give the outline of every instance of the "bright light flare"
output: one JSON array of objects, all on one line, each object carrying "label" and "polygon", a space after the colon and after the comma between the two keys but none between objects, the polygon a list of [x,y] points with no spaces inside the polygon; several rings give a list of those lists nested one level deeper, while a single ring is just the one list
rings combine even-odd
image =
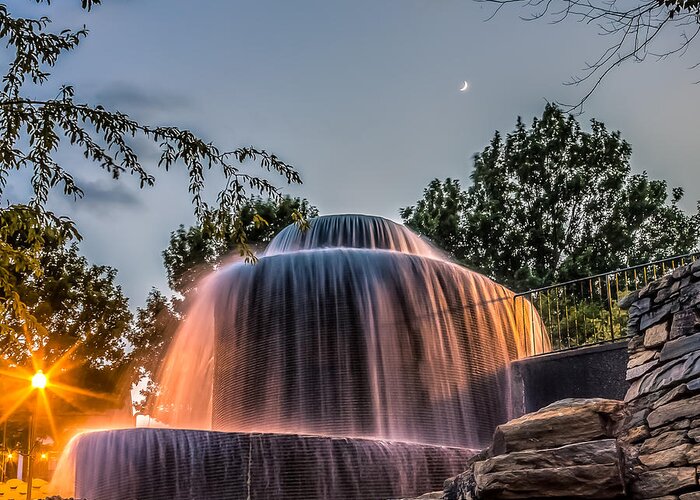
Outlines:
[{"label": "bright light flare", "polygon": [[31,383],[33,388],[38,389],[45,389],[47,385],[48,380],[45,374],[40,369],[32,378]]}]

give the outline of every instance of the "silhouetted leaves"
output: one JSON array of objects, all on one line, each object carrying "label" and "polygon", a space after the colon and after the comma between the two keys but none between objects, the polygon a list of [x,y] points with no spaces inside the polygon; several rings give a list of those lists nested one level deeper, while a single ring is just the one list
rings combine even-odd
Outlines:
[{"label": "silhouetted leaves", "polygon": [[455,180],[431,181],[418,205],[402,209],[401,215],[406,224],[432,239],[460,261],[516,289],[527,289],[594,274],[687,252],[697,249],[700,236],[700,214],[687,215],[677,206],[683,195],[682,189],[674,188],[670,201],[666,181],[648,179],[646,173],[632,174],[629,163],[631,148],[618,132],[609,132],[601,122],[591,120],[591,132],[585,132],[574,118],[563,113],[555,105],[547,105],[542,117],[528,127],[518,118],[515,130],[504,138],[497,132],[488,147],[474,157],[474,168],[471,174],[472,185],[464,192]]}]

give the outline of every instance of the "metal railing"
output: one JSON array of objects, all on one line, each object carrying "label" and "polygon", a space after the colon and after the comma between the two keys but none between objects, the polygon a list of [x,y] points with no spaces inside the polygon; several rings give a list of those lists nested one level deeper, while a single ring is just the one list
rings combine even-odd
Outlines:
[{"label": "metal railing", "polygon": [[[518,321],[523,325],[527,356],[614,341],[627,336],[626,328],[628,313],[619,307],[618,301],[628,294],[680,267],[700,258],[700,251],[647,263],[515,294],[516,313],[524,320],[527,316],[529,321]],[[536,324],[537,316],[537,312],[542,323]]]}]

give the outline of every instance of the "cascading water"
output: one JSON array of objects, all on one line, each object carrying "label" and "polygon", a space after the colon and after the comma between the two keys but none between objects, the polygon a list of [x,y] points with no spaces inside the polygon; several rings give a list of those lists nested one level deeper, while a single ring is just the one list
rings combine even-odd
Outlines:
[{"label": "cascading water", "polygon": [[[193,498],[192,482],[211,483],[211,467],[204,473],[196,462],[198,446],[202,457],[227,456],[226,474],[220,478],[229,484],[247,470],[248,498],[366,498],[370,495],[395,496],[417,494],[439,486],[444,478],[461,470],[470,448],[482,446],[489,440],[495,426],[511,417],[508,362],[525,355],[524,325],[540,325],[512,292],[484,277],[446,260],[439,251],[407,229],[383,218],[355,215],[319,217],[303,232],[292,226],[279,233],[256,265],[237,263],[223,267],[200,284],[197,299],[176,337],[162,369],[159,419],[179,428],[206,429],[225,432],[147,430],[148,440],[127,430],[85,435],[73,446],[78,472],[83,462],[91,472],[76,473],[77,493],[97,499],[117,498],[94,486],[110,482],[90,479],[104,468],[123,471],[130,457],[154,456],[139,478],[178,484],[167,498]],[[396,477],[395,483],[367,481],[366,465]],[[290,476],[305,485],[297,497],[289,483],[270,479]],[[162,498],[141,492],[139,498]],[[401,487],[399,476],[411,477]],[[242,465],[230,463],[234,454]]]}]

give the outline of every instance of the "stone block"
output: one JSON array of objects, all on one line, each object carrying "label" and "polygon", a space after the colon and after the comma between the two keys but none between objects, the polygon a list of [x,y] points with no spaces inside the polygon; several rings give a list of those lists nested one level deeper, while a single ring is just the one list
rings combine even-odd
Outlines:
[{"label": "stone block", "polygon": [[634,353],[645,352],[646,350],[644,347],[644,335],[635,335],[629,338],[627,349],[630,354]]},{"label": "stone block", "polygon": [[686,354],[696,351],[700,351],[700,333],[696,333],[689,336],[683,336],[666,342],[660,352],[659,360],[663,362],[680,357]]},{"label": "stone block", "polygon": [[[666,304],[656,309],[654,309],[642,315],[639,321],[639,329],[643,331],[648,329],[650,327],[665,322],[673,307],[672,304]],[[647,344],[647,340],[645,337],[644,342],[645,347],[650,347],[654,345],[659,345],[659,343],[651,344]],[[665,328],[666,332],[666,337],[664,341],[668,338],[668,328]]]},{"label": "stone block", "polygon": [[670,494],[697,485],[697,475],[695,467],[680,467],[678,468],[669,468],[645,472],[639,475],[632,485],[632,490],[636,498],[641,498],[648,499]]},{"label": "stone block", "polygon": [[648,372],[659,364],[659,359],[655,359],[644,364],[631,368],[626,371],[626,380],[630,381],[638,378]]},{"label": "stone block", "polygon": [[640,449],[640,453],[645,455],[650,454],[664,450],[669,449],[687,442],[687,435],[685,430],[678,430],[674,431],[669,431],[652,438],[647,439],[642,445]]},{"label": "stone block", "polygon": [[672,285],[672,286],[659,290],[654,300],[654,304],[660,304],[674,299],[674,295],[678,295],[678,289],[680,288],[680,284],[677,282]]},{"label": "stone block", "polygon": [[650,408],[653,410],[668,403],[679,399],[685,396],[690,392],[687,384],[683,384],[673,388],[657,400],[651,404]]},{"label": "stone block", "polygon": [[625,397],[625,401],[629,402],[643,395],[647,394],[682,383],[686,381],[700,376],[700,352],[693,352],[659,366],[639,379],[635,380],[631,385]]},{"label": "stone block", "polygon": [[669,332],[668,322],[666,322],[656,324],[645,330],[644,339],[644,345],[646,349],[657,347],[663,345],[668,340]]},{"label": "stone block", "polygon": [[690,428],[691,421],[688,419],[682,419],[684,420],[679,420],[667,425],[651,430],[650,431],[651,436],[655,437],[667,432],[678,430],[686,430]]},{"label": "stone block", "polygon": [[691,274],[690,266],[682,266],[673,270],[672,274],[671,275],[674,280],[680,280],[686,277]]},{"label": "stone block", "polygon": [[640,454],[638,458],[641,463],[646,467],[651,470],[659,469],[669,467],[679,467],[687,464],[688,460],[685,454],[691,449],[692,445],[686,443],[667,449],[648,454]]},{"label": "stone block", "polygon": [[686,452],[686,457],[689,464],[697,465],[700,464],[700,445],[696,444]]},{"label": "stone block", "polygon": [[683,336],[691,334],[696,330],[697,320],[698,320],[697,313],[692,309],[683,309],[673,315],[673,318],[670,333],[670,339],[676,339]]},{"label": "stone block", "polygon": [[546,498],[574,498],[599,499],[621,497],[624,493],[624,486],[618,464],[595,464],[582,466],[562,467],[550,469],[530,469],[475,475],[476,483],[476,496],[481,500],[494,500]]},{"label": "stone block", "polygon": [[639,300],[639,291],[633,291],[618,300],[618,304],[621,309],[629,309],[633,304]]},{"label": "stone block", "polygon": [[694,429],[689,429],[687,432],[687,437],[692,440],[696,442],[700,442],[700,428],[692,428]]},{"label": "stone block", "polygon": [[693,272],[700,271],[700,259],[697,259],[689,265],[690,267],[690,271]]},{"label": "stone block", "polygon": [[696,282],[688,286],[682,290],[680,295],[679,302],[682,303],[686,307],[691,308],[700,302],[700,283]]},{"label": "stone block", "polygon": [[529,450],[509,453],[492,457],[474,464],[474,476],[499,472],[504,472],[528,469],[558,468],[565,467],[601,464],[618,464],[618,451],[615,438],[571,444],[551,449]]},{"label": "stone block", "polygon": [[552,404],[534,413],[528,414],[498,426],[495,432],[491,449],[493,456],[516,451],[552,448],[574,443],[589,441],[602,438],[613,437],[614,428],[617,422],[622,419],[625,404],[619,401],[603,399],[566,399]]},{"label": "stone block", "polygon": [[642,365],[652,360],[656,357],[658,357],[658,352],[651,350],[644,350],[631,355],[630,354],[627,366],[628,369],[634,368],[638,366]]},{"label": "stone block", "polygon": [[650,431],[646,425],[641,425],[628,429],[619,439],[622,443],[636,444],[646,440],[650,437]]},{"label": "stone block", "polygon": [[700,395],[689,398],[671,402],[661,406],[649,413],[647,420],[650,428],[654,428],[676,420],[698,416],[700,413]]}]

